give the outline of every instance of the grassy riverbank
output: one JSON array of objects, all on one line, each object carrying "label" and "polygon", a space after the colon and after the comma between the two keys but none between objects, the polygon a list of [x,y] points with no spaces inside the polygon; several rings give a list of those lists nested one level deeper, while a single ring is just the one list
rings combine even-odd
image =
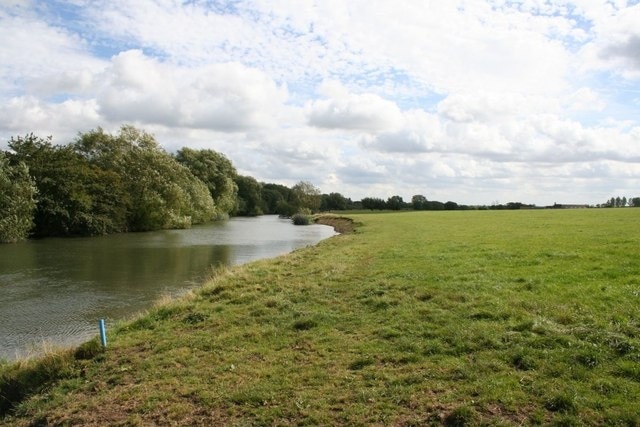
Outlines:
[{"label": "grassy riverbank", "polygon": [[[21,425],[36,422],[93,424],[354,425],[481,424],[640,425],[640,233],[638,209],[584,210],[423,212],[353,215],[359,229],[289,255],[220,272],[199,291],[182,300],[165,304],[132,322],[110,329],[108,350],[100,351],[96,340],[75,351],[12,367],[0,367],[4,409],[8,408],[7,398],[25,392],[24,399],[15,403],[3,423]],[[48,385],[42,378],[57,378]]]}]

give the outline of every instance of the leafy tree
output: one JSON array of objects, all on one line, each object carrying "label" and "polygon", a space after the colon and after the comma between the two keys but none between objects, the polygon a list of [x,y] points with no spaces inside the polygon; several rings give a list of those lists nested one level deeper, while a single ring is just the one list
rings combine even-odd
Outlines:
[{"label": "leafy tree", "polygon": [[629,204],[634,207],[640,207],[640,197],[633,197],[635,198],[631,198]]},{"label": "leafy tree", "polygon": [[121,173],[126,177],[126,186],[132,201],[129,223],[132,230],[141,231],[174,228],[184,228],[213,219],[215,212],[213,201],[206,185],[192,174],[187,167],[180,164],[160,147],[153,136],[129,126],[124,126],[117,137],[118,143],[126,147],[122,164],[124,169]]},{"label": "leafy tree", "polygon": [[297,210],[297,206],[293,203],[295,198],[292,189],[284,185],[271,183],[262,183],[262,197],[264,209],[264,212],[268,214],[278,214],[285,217],[291,217]]},{"label": "leafy tree", "polygon": [[382,210],[386,208],[386,203],[383,199],[379,198],[366,197],[361,200],[362,208],[365,209],[374,210],[374,209],[378,210]]},{"label": "leafy tree", "polygon": [[389,197],[386,203],[387,208],[393,210],[399,210],[403,209],[404,205],[404,202],[401,196],[397,195],[396,195]]},{"label": "leafy tree", "polygon": [[351,204],[351,200],[345,198],[342,194],[338,193],[331,193],[327,195],[325,194],[322,195],[320,211],[339,210],[344,210],[348,209],[349,205]]},{"label": "leafy tree", "polygon": [[426,209],[427,200],[425,196],[421,195],[414,195],[412,198],[412,206],[414,210],[422,210]]},{"label": "leafy tree", "polygon": [[319,189],[308,182],[304,181],[301,181],[292,187],[292,190],[297,207],[300,209],[306,208],[312,212],[316,212],[319,210],[321,203],[321,193]]},{"label": "leafy tree", "polygon": [[443,210],[446,208],[445,207],[444,203],[437,201],[428,201],[426,204],[426,209],[429,210]]},{"label": "leafy tree", "polygon": [[50,137],[45,140],[32,134],[23,137],[12,138],[8,145],[13,152],[10,156],[13,163],[25,162],[38,190],[37,203],[34,218],[34,235],[41,236],[93,235],[114,231],[110,225],[109,218],[101,212],[101,196],[108,197],[113,194],[108,178],[102,175],[99,170],[88,163],[69,146],[54,146]]},{"label": "leafy tree", "polygon": [[447,201],[444,205],[444,209],[447,210],[457,210],[458,208],[458,204],[455,202],[451,201]]},{"label": "leafy tree", "polygon": [[257,180],[252,177],[237,175],[235,181],[238,188],[236,212],[238,215],[249,216],[263,215],[262,200],[262,186]]},{"label": "leafy tree", "polygon": [[237,174],[237,171],[228,158],[222,154],[209,149],[197,150],[187,148],[183,148],[176,153],[176,160],[187,167],[193,174],[206,184],[214,201],[218,215],[225,215],[231,213],[235,207],[238,188],[234,180]]},{"label": "leafy tree", "polygon": [[33,225],[34,212],[36,207],[36,202],[35,198],[37,190],[34,181],[29,175],[27,166],[21,162],[14,166],[10,165],[8,160],[4,152],[0,151],[0,243],[14,242],[25,239]]},{"label": "leafy tree", "polygon": [[152,135],[139,130],[132,126],[124,125],[116,135],[110,135],[99,129],[80,135],[72,147],[91,164],[101,168],[104,173],[113,177],[114,185],[122,202],[127,228],[132,231],[144,231],[171,228],[183,228],[212,219],[215,213],[213,200],[206,185],[191,173],[187,167],[182,165],[162,149]]}]

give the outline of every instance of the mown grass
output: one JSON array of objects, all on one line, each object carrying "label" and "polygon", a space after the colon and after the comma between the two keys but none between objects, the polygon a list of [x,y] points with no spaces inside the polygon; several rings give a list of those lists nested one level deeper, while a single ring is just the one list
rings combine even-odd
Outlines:
[{"label": "mown grass", "polygon": [[418,212],[353,216],[361,224],[356,231],[273,260],[257,262],[220,273],[190,297],[166,304],[109,332],[109,348],[103,352],[91,344],[60,356],[66,363],[52,372],[43,368],[44,361],[0,367],[0,393],[10,381],[44,369],[52,378],[33,382],[21,398],[13,401],[3,422],[12,426],[36,423],[104,424],[343,425],[640,425],[640,229],[637,225],[640,209],[611,209],[607,210]]}]

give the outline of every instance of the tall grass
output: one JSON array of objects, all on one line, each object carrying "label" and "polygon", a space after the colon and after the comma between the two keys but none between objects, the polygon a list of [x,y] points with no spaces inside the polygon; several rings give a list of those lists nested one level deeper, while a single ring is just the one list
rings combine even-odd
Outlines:
[{"label": "tall grass", "polygon": [[608,210],[420,212],[354,215],[359,229],[280,258],[223,271],[189,297],[170,302],[111,331],[106,352],[89,352],[87,359],[74,356],[61,375],[53,375],[13,401],[7,424],[39,423],[86,424],[359,425],[538,425],[640,425],[640,374],[640,262],[640,229],[637,225],[640,209],[612,209]]}]

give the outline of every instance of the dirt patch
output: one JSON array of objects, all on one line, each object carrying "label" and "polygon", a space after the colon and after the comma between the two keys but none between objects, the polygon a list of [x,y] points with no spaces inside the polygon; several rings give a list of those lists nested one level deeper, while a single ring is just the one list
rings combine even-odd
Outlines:
[{"label": "dirt patch", "polygon": [[343,234],[348,234],[354,232],[357,226],[357,224],[351,218],[335,215],[330,215],[326,214],[315,217],[315,223],[332,226],[336,232]]}]

